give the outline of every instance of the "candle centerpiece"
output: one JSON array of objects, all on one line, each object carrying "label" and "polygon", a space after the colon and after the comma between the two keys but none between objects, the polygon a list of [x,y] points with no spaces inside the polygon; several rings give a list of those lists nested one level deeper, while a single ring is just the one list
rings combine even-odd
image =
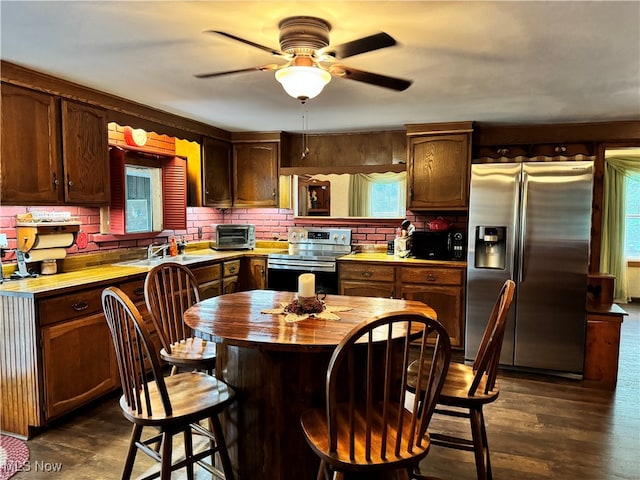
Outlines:
[{"label": "candle centerpiece", "polygon": [[298,295],[292,302],[285,306],[284,311],[288,313],[293,313],[299,315],[324,312],[325,306],[324,302],[318,299],[315,294],[315,275],[311,273],[306,273],[299,276],[298,281]]}]

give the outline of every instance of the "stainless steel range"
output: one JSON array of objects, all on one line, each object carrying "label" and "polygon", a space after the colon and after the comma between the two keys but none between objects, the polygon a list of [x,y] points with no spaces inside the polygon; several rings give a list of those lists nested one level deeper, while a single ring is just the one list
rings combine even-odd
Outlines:
[{"label": "stainless steel range", "polygon": [[273,290],[298,291],[298,276],[303,273],[314,273],[316,277],[316,293],[338,293],[337,257],[351,253],[351,229],[332,229],[293,227],[288,231],[288,254],[269,254],[268,259],[268,288]]}]

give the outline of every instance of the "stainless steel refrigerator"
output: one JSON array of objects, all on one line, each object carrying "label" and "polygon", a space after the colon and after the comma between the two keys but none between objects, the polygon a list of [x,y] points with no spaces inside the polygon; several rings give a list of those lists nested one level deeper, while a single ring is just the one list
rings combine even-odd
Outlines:
[{"label": "stainless steel refrigerator", "polygon": [[473,165],[470,196],[466,307],[465,356],[469,361],[474,358],[487,321],[502,284],[510,277],[516,282],[517,290],[509,314],[501,356],[501,365],[579,375],[583,373],[586,324],[585,310],[591,218],[593,162],[577,161],[573,162],[543,162]]}]

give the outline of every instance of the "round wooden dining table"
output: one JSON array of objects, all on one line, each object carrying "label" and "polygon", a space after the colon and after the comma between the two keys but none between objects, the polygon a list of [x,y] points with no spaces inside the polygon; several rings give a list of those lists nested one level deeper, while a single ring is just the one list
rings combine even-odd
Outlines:
[{"label": "round wooden dining table", "polygon": [[436,319],[435,310],[421,302],[397,299],[328,295],[325,300],[328,312],[335,306],[335,313],[340,319],[331,320],[311,317],[297,322],[287,322],[284,314],[262,313],[267,310],[277,309],[293,300],[296,293],[265,290],[255,290],[228,294],[203,300],[185,312],[183,321],[204,338],[218,343],[216,375],[237,390],[236,402],[225,410],[222,420],[229,451],[237,480],[312,480],[316,478],[319,460],[306,443],[299,421],[302,412],[310,408],[324,405],[326,373],[329,360],[335,348],[348,332],[361,322],[379,315],[397,311],[419,311]]}]

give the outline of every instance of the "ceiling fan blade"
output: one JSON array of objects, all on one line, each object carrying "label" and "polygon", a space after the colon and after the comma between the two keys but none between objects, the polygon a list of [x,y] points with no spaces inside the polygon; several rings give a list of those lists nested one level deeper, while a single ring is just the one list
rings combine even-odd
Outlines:
[{"label": "ceiling fan blade", "polygon": [[353,56],[371,51],[396,45],[396,41],[391,36],[383,32],[375,34],[335,46],[330,46],[320,50],[319,54],[326,54],[341,59]]},{"label": "ceiling fan blade", "polygon": [[232,74],[253,71],[263,71],[276,70],[282,66],[275,64],[269,64],[260,66],[234,70],[210,73],[198,74],[194,74],[194,77],[199,78],[208,78],[227,75]]},{"label": "ceiling fan blade", "polygon": [[335,76],[342,78],[353,80],[398,91],[405,91],[412,83],[412,81],[359,70],[344,66],[336,66],[331,69],[331,73]]},{"label": "ceiling fan blade", "polygon": [[266,46],[261,45],[225,32],[213,30],[208,30],[207,33],[214,33],[251,46],[259,49],[276,56],[286,57],[287,55],[286,53]]}]

